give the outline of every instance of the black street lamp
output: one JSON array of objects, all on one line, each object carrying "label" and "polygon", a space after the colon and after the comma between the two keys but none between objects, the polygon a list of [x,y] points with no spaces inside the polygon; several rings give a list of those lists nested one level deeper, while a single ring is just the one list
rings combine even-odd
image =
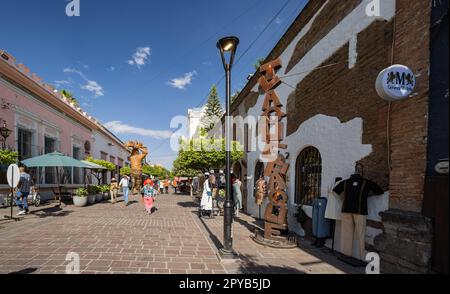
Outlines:
[{"label": "black street lamp", "polygon": [[2,149],[6,149],[6,140],[10,135],[12,132],[12,130],[8,129],[8,127],[6,122],[4,119],[2,127],[0,127],[0,135],[1,135],[3,139],[2,140]]},{"label": "black street lamp", "polygon": [[220,249],[220,256],[224,259],[231,259],[236,257],[236,254],[233,249],[232,231],[233,205],[231,197],[231,151],[231,130],[232,132],[231,119],[231,70],[234,60],[237,47],[239,43],[239,38],[231,36],[220,39],[217,43],[217,47],[220,51],[221,56],[226,75],[226,104],[225,125],[226,157],[226,197],[224,205],[224,245],[222,249]]}]

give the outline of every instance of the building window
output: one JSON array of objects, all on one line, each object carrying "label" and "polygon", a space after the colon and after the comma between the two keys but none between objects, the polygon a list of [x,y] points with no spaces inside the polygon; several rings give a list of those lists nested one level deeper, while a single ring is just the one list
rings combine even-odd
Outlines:
[{"label": "building window", "polygon": [[32,139],[33,133],[29,131],[22,129],[18,128],[18,146],[19,160],[21,161],[32,157]]},{"label": "building window", "polygon": [[[73,184],[79,184],[81,183],[80,178],[81,180],[81,172],[82,172],[80,168],[74,167],[73,170]],[[81,159],[81,148],[76,146],[73,146],[73,158],[79,160]]]},{"label": "building window", "polygon": [[[53,138],[48,137],[44,137],[44,153],[46,154],[55,152],[57,149],[57,140]],[[56,184],[56,168],[52,167],[46,167],[45,170],[45,183],[48,184]]]},{"label": "building window", "polygon": [[117,159],[113,156],[110,156],[110,162],[114,164],[115,164],[116,160]]},{"label": "building window", "polygon": [[104,152],[101,152],[101,158],[99,159],[106,161],[107,161],[107,158],[108,154]]},{"label": "building window", "polygon": [[300,153],[297,159],[296,164],[296,185],[295,202],[296,204],[311,205],[313,200],[321,196],[321,187],[322,165],[322,161],[320,153],[318,149],[313,147],[308,147]]}]

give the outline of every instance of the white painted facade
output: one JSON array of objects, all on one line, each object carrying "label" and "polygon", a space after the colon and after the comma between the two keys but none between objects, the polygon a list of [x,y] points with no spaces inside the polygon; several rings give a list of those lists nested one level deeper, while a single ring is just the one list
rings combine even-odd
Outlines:
[{"label": "white painted facade", "polygon": [[[286,137],[283,143],[287,144],[288,148],[290,168],[287,174],[289,202],[289,214],[288,219],[289,229],[303,236],[304,232],[294,216],[297,209],[294,202],[295,188],[295,163],[297,157],[303,149],[309,146],[313,146],[319,150],[322,157],[322,180],[321,193],[323,197],[328,197],[337,176],[346,179],[354,172],[356,162],[371,154],[373,146],[362,144],[363,122],[361,118],[356,118],[343,124],[338,118],[321,115],[317,115],[300,125],[297,131]],[[290,70],[290,74],[303,73],[282,78],[284,82],[275,90],[286,108],[288,96],[294,91],[289,85],[295,86],[299,83],[314,69],[321,65],[346,43],[350,43],[348,65],[351,69],[358,61],[358,56],[356,51],[357,35],[374,22],[376,18],[366,16],[366,7],[371,1],[364,1],[322,39]],[[371,198],[368,203],[369,209],[369,215],[368,219],[380,221],[379,212],[387,210],[389,201],[388,191],[385,195]],[[280,56],[283,66],[288,64],[300,39],[311,29],[312,24],[327,2],[324,5],[301,31]],[[253,193],[254,180],[248,180],[247,185],[248,196],[247,201],[247,212],[255,217],[259,216],[259,207],[255,203]],[[391,0],[382,1],[381,10],[381,19],[389,21],[395,16],[395,1]],[[247,153],[248,174],[253,175],[261,154],[258,150]],[[264,95],[260,95],[255,105],[247,111],[247,116],[258,117],[262,112],[262,107],[264,100]],[[368,243],[372,242],[374,237],[382,232],[368,227],[366,235]],[[311,217],[312,207],[305,207],[306,213]],[[340,223],[338,220],[336,231],[338,235],[340,231]],[[335,240],[335,248],[339,251],[339,240]],[[258,84],[251,90],[258,93]],[[258,137],[258,144],[263,144]],[[267,202],[262,208],[263,213]],[[286,123],[284,132],[286,135]],[[255,136],[250,134],[250,138]]]},{"label": "white painted facade", "polygon": [[191,139],[198,135],[200,129],[201,123],[201,121],[205,112],[205,105],[201,108],[188,109],[187,125],[188,135],[188,139]]},{"label": "white painted facade", "polygon": [[[124,143],[117,138],[111,134],[106,135],[102,132],[95,130],[92,134],[92,147],[91,156],[95,159],[101,159],[109,161],[116,165],[118,168],[126,166],[129,166],[129,152],[124,148]],[[111,178],[111,173],[107,173],[107,181],[109,182]],[[106,134],[110,131],[105,130]]]}]

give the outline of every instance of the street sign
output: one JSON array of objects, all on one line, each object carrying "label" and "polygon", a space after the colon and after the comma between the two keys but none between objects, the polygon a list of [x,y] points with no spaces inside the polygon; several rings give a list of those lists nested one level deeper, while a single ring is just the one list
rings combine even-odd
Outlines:
[{"label": "street sign", "polygon": [[7,181],[9,185],[11,188],[15,188],[18,186],[20,178],[20,172],[19,167],[15,164],[13,164],[9,166],[7,172]]}]

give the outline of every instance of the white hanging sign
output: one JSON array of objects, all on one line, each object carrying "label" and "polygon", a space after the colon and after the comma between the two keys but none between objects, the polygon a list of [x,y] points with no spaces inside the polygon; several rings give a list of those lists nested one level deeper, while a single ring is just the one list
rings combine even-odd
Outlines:
[{"label": "white hanging sign", "polygon": [[397,101],[402,100],[408,98],[414,89],[416,85],[416,78],[414,74],[411,69],[403,65],[392,65],[381,72],[378,76],[376,83],[376,90],[379,96],[385,100],[390,101]]}]

